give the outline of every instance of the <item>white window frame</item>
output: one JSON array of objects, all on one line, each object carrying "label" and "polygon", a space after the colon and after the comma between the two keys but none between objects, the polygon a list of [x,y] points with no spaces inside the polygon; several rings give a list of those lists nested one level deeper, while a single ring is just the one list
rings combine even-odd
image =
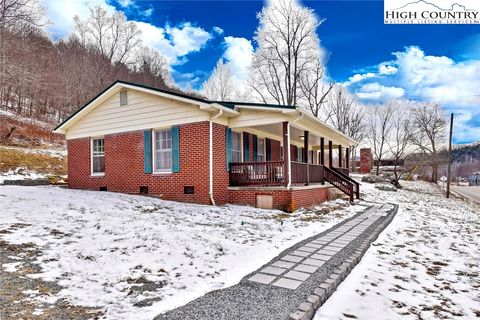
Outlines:
[{"label": "white window frame", "polygon": [[[92,137],[90,140],[90,162],[91,176],[104,176],[105,174],[105,141],[104,136],[99,136],[97,137]],[[100,157],[103,156],[104,160],[104,171],[102,172],[94,172],[93,169],[93,161],[94,157]],[[103,140],[103,155],[99,156],[100,155],[94,155],[94,140],[101,140],[99,139]]]},{"label": "white window frame", "polygon": [[[240,152],[240,158],[238,162],[244,162],[243,161],[243,132],[238,131],[234,131],[232,130],[231,132],[233,137],[233,134],[238,134],[239,136],[239,149],[241,150],[234,150],[233,148],[233,144],[232,142],[231,149],[231,162],[236,162],[238,161],[234,161],[233,156],[233,152]],[[232,141],[233,143],[233,138]]]},{"label": "white window frame", "polygon": [[156,135],[157,132],[166,131],[170,131],[170,149],[159,149],[165,151],[170,150],[170,154],[172,157],[172,140],[171,127],[166,127],[164,128],[159,128],[152,130],[152,162],[153,160],[152,166],[153,170],[151,171],[155,174],[167,174],[172,173],[173,159],[171,159],[170,166],[170,168],[158,169],[156,167],[156,160],[157,156],[156,143],[157,138]]},{"label": "white window frame", "polygon": [[[119,93],[119,102],[120,106],[125,106],[129,104],[129,94],[127,89],[122,89]],[[124,104],[122,104],[122,98],[121,98],[123,91],[126,95],[126,103]]]},{"label": "white window frame", "polygon": [[[257,140],[256,142],[257,148],[256,153],[257,151],[257,162],[262,162],[266,161],[266,141],[264,137],[261,137],[257,136]],[[259,141],[262,140],[263,142],[263,148],[259,148]],[[261,160],[259,160],[260,155],[262,157],[264,158]],[[263,149],[261,154],[259,153],[260,149]]]}]

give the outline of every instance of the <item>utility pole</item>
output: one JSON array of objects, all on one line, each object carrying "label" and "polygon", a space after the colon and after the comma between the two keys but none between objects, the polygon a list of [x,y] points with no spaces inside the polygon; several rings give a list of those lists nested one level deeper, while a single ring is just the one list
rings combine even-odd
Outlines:
[{"label": "utility pole", "polygon": [[448,159],[448,164],[447,179],[446,198],[449,198],[450,194],[451,171],[452,151],[452,143],[453,125],[454,115],[455,114],[451,113],[450,126],[449,142]]}]

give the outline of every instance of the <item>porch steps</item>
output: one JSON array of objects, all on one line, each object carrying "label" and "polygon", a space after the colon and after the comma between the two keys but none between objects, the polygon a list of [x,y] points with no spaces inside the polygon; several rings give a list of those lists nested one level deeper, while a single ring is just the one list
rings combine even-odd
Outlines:
[{"label": "porch steps", "polygon": [[347,195],[343,192],[335,187],[333,187],[328,189],[328,200],[330,201],[338,199],[343,199],[341,200],[349,201],[349,196]]}]

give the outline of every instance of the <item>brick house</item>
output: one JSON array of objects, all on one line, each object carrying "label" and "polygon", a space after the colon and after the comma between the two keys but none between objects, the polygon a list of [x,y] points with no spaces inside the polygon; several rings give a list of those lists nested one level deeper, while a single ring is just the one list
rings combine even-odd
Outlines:
[{"label": "brick house", "polygon": [[327,198],[328,188],[336,187],[349,195],[351,200],[359,193],[358,184],[348,177],[349,150],[356,142],[299,108],[288,106],[246,103],[211,101],[123,81],[116,81],[57,127],[54,131],[66,135],[68,152],[68,180],[69,188],[99,190],[129,193],[149,193],[168,200],[216,205],[230,203],[289,210],[322,202]]}]

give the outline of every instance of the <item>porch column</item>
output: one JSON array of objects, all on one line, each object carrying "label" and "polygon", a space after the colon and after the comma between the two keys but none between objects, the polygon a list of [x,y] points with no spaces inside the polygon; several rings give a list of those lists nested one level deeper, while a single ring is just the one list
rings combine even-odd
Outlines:
[{"label": "porch column", "polygon": [[333,165],[333,144],[331,140],[329,140],[329,145],[328,143],[329,151],[329,167],[331,168]]},{"label": "porch column", "polygon": [[286,121],[282,123],[283,141],[283,161],[284,159],[283,168],[284,185],[288,187],[289,181],[289,173],[290,151],[290,138],[288,134],[288,122]]},{"label": "porch column", "polygon": [[309,147],[309,131],[304,131],[304,152],[303,159],[304,157],[304,162],[307,163],[307,178],[306,185],[310,184],[309,183],[309,163],[308,159],[309,153],[308,149]]},{"label": "porch column", "polygon": [[320,139],[320,165],[324,165],[324,149],[325,145],[324,143],[324,139],[322,136]]},{"label": "porch column", "polygon": [[344,167],[342,165],[342,147],[340,144],[338,147],[339,156],[338,157],[338,162],[339,168],[340,168]]},{"label": "porch column", "polygon": [[345,155],[346,161],[346,166],[345,166],[348,170],[349,166],[350,156],[350,148],[346,148],[346,157]]}]

